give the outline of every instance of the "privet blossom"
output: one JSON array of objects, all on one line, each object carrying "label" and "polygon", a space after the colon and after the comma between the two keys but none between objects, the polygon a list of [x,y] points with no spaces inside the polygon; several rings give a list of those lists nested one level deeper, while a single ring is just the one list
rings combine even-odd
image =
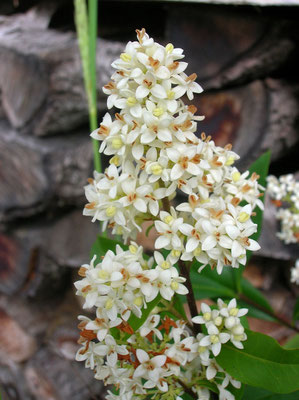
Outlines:
[{"label": "privet blossom", "polygon": [[116,319],[112,326],[108,316],[104,319],[101,308],[96,309],[98,317],[94,321],[82,316],[79,326],[81,332],[79,342],[82,346],[75,357],[79,361],[84,361],[86,367],[94,370],[96,379],[102,380],[107,384],[113,384],[119,389],[117,394],[108,391],[107,399],[122,399],[143,398],[149,394],[162,399],[181,399],[185,389],[192,381],[192,392],[200,399],[210,399],[210,391],[202,386],[202,380],[210,381],[219,392],[219,399],[233,400],[234,396],[230,392],[228,386],[240,388],[241,384],[225,372],[217,363],[216,356],[220,353],[222,344],[230,341],[237,348],[242,349],[247,336],[239,319],[247,313],[248,309],[238,309],[235,298],[227,304],[218,298],[217,307],[212,310],[207,304],[202,303],[200,315],[191,320],[196,324],[201,324],[205,326],[206,334],[202,333],[193,336],[191,330],[183,320],[175,320],[167,316],[162,317],[158,314],[151,314],[142,326],[136,332],[132,332],[129,325],[124,321],[118,325],[119,333],[117,340],[109,332],[109,326],[113,327],[120,322]]},{"label": "privet blossom", "polygon": [[[200,324],[202,333],[193,335],[192,324],[165,313],[165,304],[172,306],[174,294],[184,295],[188,293],[186,277],[179,274],[176,264],[197,261],[199,273],[208,264],[220,274],[224,268],[246,265],[246,250],[256,251],[261,247],[250,237],[258,229],[251,219],[256,206],[263,208],[261,198],[263,188],[258,183],[258,175],[239,172],[233,163],[239,158],[230,145],[219,147],[203,133],[197,137],[197,125],[204,117],[196,115],[197,110],[194,105],[186,105],[180,97],[185,96],[190,100],[203,90],[196,81],[196,74],[186,75],[187,62],[183,62],[183,51],[168,43],[165,47],[155,42],[143,29],[137,32],[137,41],[128,43],[124,51],[112,65],[115,70],[110,82],[102,88],[108,96],[108,109],[117,108],[114,118],[107,112],[99,128],[90,134],[93,139],[101,141],[100,152],[110,156],[110,166],[102,173],[96,173],[84,190],[88,201],[83,213],[96,221],[101,221],[103,230],[110,228],[113,234],[120,235],[129,246],[125,251],[118,245],[114,252],[110,249],[100,261],[94,256],[90,263],[82,266],[78,272],[82,279],[75,283],[77,294],[84,298],[84,308],[96,308],[95,320],[80,316],[81,347],[76,356],[95,372],[95,377],[118,388],[117,394],[109,392],[107,399],[119,398],[126,400],[154,395],[163,399],[180,399],[187,388],[199,399],[210,399],[210,392],[199,383],[204,379],[211,382],[219,393],[219,399],[235,399],[229,390],[231,385],[237,388],[241,385],[222,370],[215,358],[220,353],[222,344],[229,341],[242,350],[246,335],[240,319],[248,310],[238,308],[234,299],[228,305],[219,299],[216,310],[202,304],[202,315],[193,318],[193,324]],[[144,256],[142,247],[133,242],[145,221],[151,221],[157,233],[154,256],[150,258]],[[131,316],[141,318],[149,303],[158,298],[158,306],[139,329],[135,333],[130,325]],[[178,204],[175,198],[179,190],[185,195],[184,203]]]},{"label": "privet blossom", "polygon": [[[299,243],[299,183],[295,178],[293,174],[288,174],[279,177],[278,180],[275,176],[271,175],[267,177],[267,190],[273,202],[277,208],[276,215],[276,219],[280,221],[281,231],[276,234],[285,244]],[[295,262],[295,266],[291,270],[291,282],[299,284],[299,259]]]}]

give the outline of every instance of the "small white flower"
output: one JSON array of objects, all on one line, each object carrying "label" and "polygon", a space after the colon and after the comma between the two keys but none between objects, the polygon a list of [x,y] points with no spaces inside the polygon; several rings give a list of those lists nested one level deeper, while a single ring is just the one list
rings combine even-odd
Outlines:
[{"label": "small white flower", "polygon": [[118,354],[123,355],[129,354],[128,353],[128,351],[124,345],[117,345],[116,341],[115,340],[111,335],[107,335],[105,338],[105,344],[98,344],[94,346],[94,350],[95,354],[102,356],[107,356],[107,362],[109,366],[113,367],[117,364]]}]

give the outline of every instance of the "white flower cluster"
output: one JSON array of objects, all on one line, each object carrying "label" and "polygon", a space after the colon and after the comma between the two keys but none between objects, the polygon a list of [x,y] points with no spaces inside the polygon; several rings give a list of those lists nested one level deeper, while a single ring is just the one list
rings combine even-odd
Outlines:
[{"label": "white flower cluster", "polygon": [[133,312],[139,319],[143,315],[141,311],[142,307],[146,308],[146,304],[156,298],[159,293],[163,299],[170,301],[175,293],[184,295],[188,293],[187,289],[183,284],[186,279],[178,275],[177,269],[158,252],[154,253],[155,261],[157,265],[153,268],[154,261],[153,257],[146,261],[143,256],[143,248],[132,242],[128,250],[124,251],[118,244],[116,247],[116,254],[110,249],[105,255],[101,262],[94,266],[96,256],[94,256],[90,264],[85,264],[80,268],[79,274],[84,278],[74,283],[77,290],[76,294],[82,296],[85,300],[83,308],[90,308],[94,306],[97,308],[97,319],[100,319],[101,323],[96,323],[98,340],[103,339],[107,333],[109,328],[119,325],[122,321],[127,321]]},{"label": "white flower cluster", "polygon": [[[236,268],[246,263],[246,250],[256,250],[260,248],[257,242],[249,238],[257,229],[251,218],[255,206],[263,207],[257,174],[250,176],[248,171],[242,174],[233,165],[239,156],[231,151],[231,146],[219,147],[203,133],[200,138],[195,135],[197,124],[203,117],[195,116],[196,106],[186,104],[179,98],[186,94],[191,101],[194,93],[200,93],[203,89],[195,82],[196,74],[186,75],[187,62],[179,61],[184,57],[182,49],[177,49],[171,44],[164,46],[154,42],[143,29],[137,32],[138,41],[128,43],[124,52],[112,65],[116,70],[111,81],[103,89],[108,96],[108,108],[115,107],[119,110],[114,119],[107,113],[98,129],[90,134],[94,139],[102,141],[99,151],[111,157],[109,166],[103,174],[96,173],[86,188],[86,196],[89,203],[85,206],[84,214],[103,222],[103,230],[108,225],[113,233],[122,235],[124,239],[135,238],[145,220],[155,221],[155,226],[159,236],[155,244],[156,249],[165,248],[172,251],[167,262],[197,259],[204,266],[209,263],[221,273],[223,266],[230,265]],[[177,188],[188,195],[188,201],[174,208],[170,208],[170,201],[176,196]]]},{"label": "white flower cluster", "polygon": [[219,400],[234,400],[234,395],[229,391],[228,384],[240,389],[240,383],[227,374],[217,363],[216,357],[221,349],[221,344],[230,340],[237,348],[242,348],[241,342],[247,338],[243,327],[240,323],[239,317],[244,316],[248,310],[236,308],[236,301],[232,300],[227,306],[220,298],[218,304],[218,309],[211,310],[209,306],[202,304],[203,315],[194,318],[193,322],[204,323],[208,331],[207,335],[199,333],[195,338],[182,320],[176,321],[166,315],[162,320],[159,314],[150,315],[140,329],[128,338],[126,326],[123,322],[119,327],[119,340],[108,333],[98,341],[94,341],[98,335],[98,329],[95,323],[82,316],[80,325],[81,333],[80,342],[82,346],[75,357],[80,361],[85,361],[85,366],[94,370],[96,379],[104,380],[105,384],[112,384],[119,389],[117,394],[108,392],[107,399],[112,400],[122,399],[127,400],[141,398],[151,395],[158,399],[174,399],[181,400],[186,388],[194,393],[198,399],[210,399],[210,392],[200,384],[204,380],[209,381],[219,393]]},{"label": "white flower cluster", "polygon": [[279,176],[279,180],[274,176],[268,176],[267,181],[268,183],[267,190],[272,199],[274,204],[279,208],[276,213],[276,217],[281,223],[281,232],[276,233],[278,237],[287,244],[299,242],[299,181],[296,180],[293,174]]}]

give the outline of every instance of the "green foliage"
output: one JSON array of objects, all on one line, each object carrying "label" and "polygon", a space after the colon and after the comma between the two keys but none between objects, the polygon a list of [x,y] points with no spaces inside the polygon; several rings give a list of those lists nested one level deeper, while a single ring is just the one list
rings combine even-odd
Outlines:
[{"label": "green foliage", "polygon": [[299,318],[299,297],[296,301],[295,306],[293,312],[293,320],[294,322],[298,320]]},{"label": "green foliage", "polygon": [[124,250],[128,250],[128,246],[122,243],[110,238],[101,236],[99,234],[96,240],[93,244],[91,248],[90,254],[91,258],[95,255],[97,255],[95,264],[101,262],[101,257],[105,255],[108,250],[110,250],[115,251],[116,245],[120,245],[123,249]]},{"label": "green foliage", "polygon": [[[299,349],[299,334],[297,334],[293,336],[292,335],[291,339],[289,339],[287,343],[286,342],[284,346],[282,346],[286,349]],[[299,399],[299,396],[298,397]]]},{"label": "green foliage", "polygon": [[[196,299],[202,299],[206,298],[217,299],[218,297],[230,299],[235,297],[237,300],[239,305],[249,309],[248,315],[253,317],[270,321],[275,321],[275,318],[269,314],[272,310],[271,306],[261,292],[254,287],[249,281],[242,277],[240,282],[242,294],[239,294],[236,290],[234,279],[234,270],[230,267],[224,268],[222,273],[220,276],[215,269],[213,270],[208,266],[203,269],[199,274],[197,271],[199,265],[195,262],[192,267],[191,274],[191,279]],[[266,311],[262,311],[260,308],[264,309]],[[256,304],[255,307],[252,302]]]},{"label": "green foliage", "polygon": [[292,393],[286,394],[276,394],[263,389],[250,386],[245,386],[244,394],[242,400],[298,400],[299,398],[299,392],[297,391]]},{"label": "green foliage", "polygon": [[240,389],[238,389],[234,387],[230,384],[227,388],[229,391],[230,392],[235,396],[235,400],[243,400],[244,390],[244,385],[242,385]]},{"label": "green foliage", "polygon": [[220,366],[236,379],[244,383],[255,387],[259,387],[276,393],[283,394],[290,393],[299,390],[299,352],[295,350],[286,350],[282,347],[271,337],[256,332],[246,331],[248,337],[244,344],[244,349],[240,350],[230,344],[224,344],[221,352],[216,359]]},{"label": "green foliage", "polygon": [[182,295],[175,293],[172,300],[172,305],[173,307],[178,313],[181,317],[182,318],[187,320],[187,318],[184,307],[184,303],[186,303],[186,297]]}]

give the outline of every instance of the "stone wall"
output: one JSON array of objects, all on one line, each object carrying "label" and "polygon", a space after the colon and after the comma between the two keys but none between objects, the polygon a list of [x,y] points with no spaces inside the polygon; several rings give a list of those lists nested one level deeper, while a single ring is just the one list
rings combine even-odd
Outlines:
[{"label": "stone wall", "polygon": [[[81,400],[98,398],[103,388],[83,366],[73,361],[77,338],[76,317],[81,310],[71,285],[76,276],[76,268],[88,260],[90,247],[98,231],[98,226],[82,216],[85,181],[92,173],[92,151],[89,137],[88,115],[73,20],[72,1],[22,1],[17,2],[2,1],[0,7],[0,255],[0,378],[5,399],[64,399]],[[199,128],[222,145],[230,142],[242,157],[240,168],[245,168],[266,149],[271,148],[273,155],[272,172],[279,173],[282,167],[280,161],[284,160],[284,172],[292,172],[297,169],[299,98],[298,59],[298,7],[243,7],[181,3],[102,1],[99,5],[99,35],[97,51],[98,99],[99,117],[105,113],[105,98],[100,88],[108,81],[112,71],[110,65],[122,50],[126,40],[135,40],[135,29],[143,27],[158,40],[184,48],[190,73],[196,72],[205,92],[195,100],[195,104],[206,118]],[[269,236],[274,228],[266,230],[265,255],[271,254]],[[283,246],[281,251],[290,258]]]}]

